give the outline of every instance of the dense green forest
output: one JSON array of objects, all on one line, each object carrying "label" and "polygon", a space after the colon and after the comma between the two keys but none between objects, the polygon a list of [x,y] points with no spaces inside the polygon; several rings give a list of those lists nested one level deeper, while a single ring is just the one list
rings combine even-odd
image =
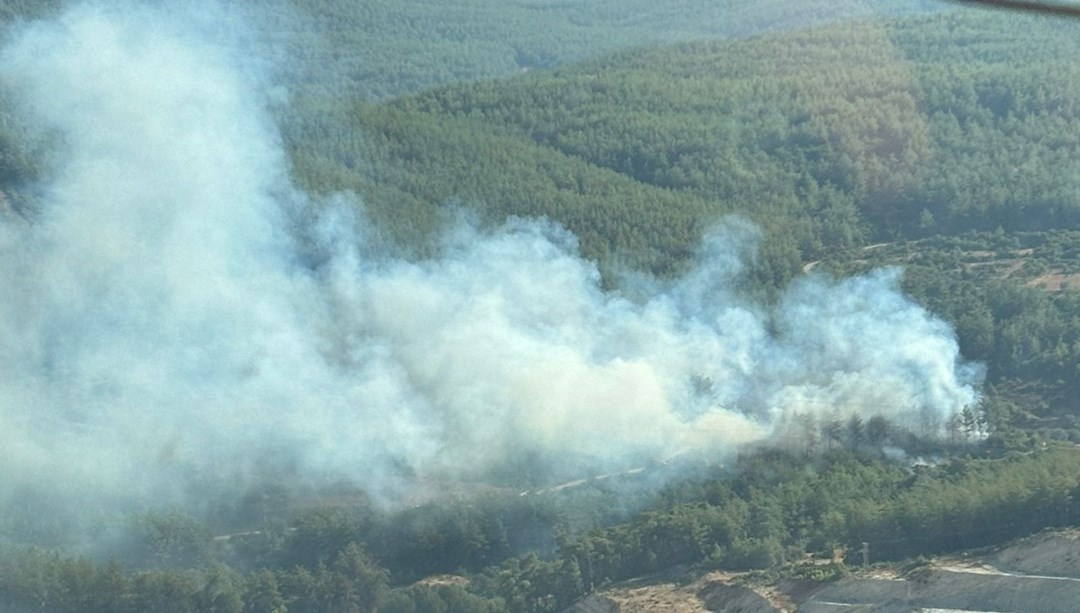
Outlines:
[{"label": "dense green forest", "polygon": [[[583,254],[606,269],[628,266],[662,275],[673,274],[688,262],[704,229],[724,213],[739,213],[762,225],[768,237],[753,274],[760,287],[781,287],[823,257],[840,273],[891,263],[906,266],[905,289],[955,324],[964,353],[989,365],[990,383],[1004,390],[1028,389],[1016,379],[1038,380],[1068,415],[1076,408],[1067,400],[1080,382],[1076,294],[1032,288],[1035,273],[1073,272],[1068,234],[1042,234],[1078,228],[1080,205],[1075,187],[1078,127],[1071,69],[1059,60],[1076,52],[1070,23],[1031,20],[1041,34],[1037,43],[1014,41],[1016,18],[962,12],[883,23],[877,20],[724,43],[698,43],[629,52],[559,70],[490,83],[442,88],[379,105],[357,104],[343,111],[356,130],[340,132],[340,117],[331,108],[314,123],[287,125],[299,179],[313,190],[351,189],[364,195],[371,216],[411,244],[420,244],[446,217],[433,203],[459,203],[496,222],[509,215],[544,216],[561,221],[579,237]],[[1009,248],[1029,254],[1013,260],[1025,273],[1014,278],[964,263],[964,252],[990,250],[1005,258]],[[879,241],[895,245],[866,260],[859,249]],[[883,256],[918,249],[919,259]]]},{"label": "dense green forest", "polygon": [[467,3],[432,0],[403,4],[389,0],[293,0],[253,2],[252,18],[275,43],[287,45],[293,67],[285,70],[306,90],[325,95],[378,100],[440,84],[483,80],[567,64],[616,50],[662,42],[733,37],[854,17],[918,13],[942,8],[932,1],[898,2],[894,0],[788,3],[769,1],[749,4],[729,1],[684,0],[660,4],[637,0],[604,0],[588,2],[531,0],[475,0]]},{"label": "dense green forest", "polygon": [[[674,484],[657,493],[632,519],[574,535],[557,518],[542,511],[546,503],[522,502],[517,495],[476,497],[466,503],[439,503],[387,516],[359,504],[308,510],[293,517],[289,531],[266,530],[216,540],[195,520],[178,514],[140,517],[124,560],[141,560],[142,570],[24,547],[7,547],[0,563],[0,593],[11,606],[53,611],[559,611],[593,588],[687,564],[703,569],[767,569],[821,581],[847,572],[842,565],[799,567],[806,551],[828,557],[835,547],[866,541],[872,544],[875,561],[896,560],[1000,542],[1048,527],[1071,525],[1080,520],[1080,453],[1070,444],[991,459],[957,457],[937,465],[908,468],[864,450],[877,426],[846,424],[809,457],[774,451],[747,455],[732,467]],[[553,546],[514,556],[508,542],[514,533],[542,528],[555,535]],[[572,505],[601,505],[612,493],[600,485],[587,488],[592,494]],[[460,575],[415,582],[419,578],[451,571]]]},{"label": "dense green forest", "polygon": [[[472,0],[466,3],[447,0],[427,0],[405,4],[391,0],[252,0],[243,4],[244,19],[251,27],[259,51],[284,62],[273,69],[294,88],[321,96],[358,98],[375,101],[445,83],[486,80],[571,63],[620,49],[676,41],[736,37],[845,19],[920,13],[942,9],[942,4],[933,1],[855,0],[791,4],[769,0],[750,4],[728,1],[683,0],[660,4],[637,0],[562,1],[532,0]],[[0,3],[0,22],[52,15],[66,3],[61,0],[5,0]]]},{"label": "dense green forest", "polygon": [[[460,200],[498,219],[507,214],[547,215],[564,223],[581,238],[583,254],[604,262],[617,255],[656,272],[667,271],[690,253],[700,231],[721,213],[740,212],[785,239],[767,244],[764,260],[778,286],[825,252],[883,240],[977,231],[1071,228],[1080,221],[1071,164],[1077,149],[1070,72],[1059,60],[1076,52],[1070,24],[1036,23],[1044,34],[1019,50],[1002,51],[1013,39],[1016,18],[975,18],[965,13],[884,23],[877,20],[728,43],[699,43],[630,52],[566,68],[493,83],[447,87],[376,106],[357,104],[341,111],[356,129],[346,131],[332,109],[319,107],[319,124],[288,126],[298,176],[314,190],[352,188],[365,195],[373,215],[394,215],[399,224],[422,230],[435,223],[434,212],[422,213],[423,202]],[[515,192],[524,183],[529,199]]]},{"label": "dense green forest", "polygon": [[[570,229],[613,288],[627,268],[667,279],[686,269],[704,232],[724,215],[737,214],[760,224],[766,236],[744,291],[762,301],[803,274],[846,275],[885,266],[903,267],[903,290],[954,326],[963,355],[987,365],[980,411],[957,416],[946,441],[920,440],[883,418],[810,421],[798,446],[751,448],[723,466],[694,457],[553,491],[478,484],[404,509],[386,509],[351,487],[315,492],[268,483],[199,514],[161,508],[132,514],[100,529],[108,544],[72,552],[45,522],[27,529],[24,516],[0,520],[0,611],[214,611],[555,612],[600,586],[673,568],[755,570],[826,580],[847,572],[843,564],[807,569],[796,561],[869,541],[876,560],[899,560],[993,543],[1080,521],[1080,196],[1076,170],[1080,152],[1076,23],[965,11],[895,18],[899,3],[834,3],[829,10],[784,4],[597,2],[310,2],[269,3],[261,14],[297,59],[291,103],[277,114],[296,182],[312,194],[357,193],[372,221],[405,254],[427,255],[441,228],[464,211],[491,225],[513,216],[546,217]],[[49,146],[18,122],[0,97],[0,215],[32,221],[39,213],[33,185],[49,173]],[[50,9],[43,3],[0,2],[0,19]],[[796,24],[848,15],[859,17],[842,23],[785,31]]]}]

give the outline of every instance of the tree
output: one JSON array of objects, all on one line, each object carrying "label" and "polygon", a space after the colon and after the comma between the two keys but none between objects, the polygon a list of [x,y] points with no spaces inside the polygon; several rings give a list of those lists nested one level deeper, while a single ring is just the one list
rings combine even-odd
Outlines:
[{"label": "tree", "polygon": [[887,419],[879,414],[869,418],[866,427],[866,434],[867,440],[873,447],[881,447],[888,441],[891,427]]},{"label": "tree", "polygon": [[286,613],[285,601],[279,589],[276,574],[266,569],[250,574],[245,581],[244,592],[244,602],[243,613]]},{"label": "tree", "polygon": [[195,566],[205,562],[209,559],[211,536],[207,528],[193,518],[178,512],[164,514],[149,512],[136,518],[132,556],[144,563],[159,568],[185,568]]},{"label": "tree", "polygon": [[216,565],[203,576],[203,585],[194,597],[196,609],[202,613],[242,613],[243,607],[242,593],[239,584],[239,579],[236,574],[229,569],[220,565]]},{"label": "tree", "polygon": [[849,446],[855,449],[859,448],[864,442],[866,431],[861,415],[853,414],[849,419],[847,423],[847,437]]},{"label": "tree", "polygon": [[95,613],[118,613],[130,610],[130,606],[133,596],[130,583],[119,564],[111,560],[104,568],[98,570],[95,587],[93,591],[93,605],[90,610]]},{"label": "tree", "polygon": [[828,419],[824,427],[824,432],[828,447],[833,448],[837,446],[843,438],[844,429],[843,424],[839,418],[835,417]]},{"label": "tree", "polygon": [[176,570],[165,570],[140,573],[135,576],[133,583],[134,596],[132,610],[148,613],[198,613],[194,598],[199,588],[196,577],[188,572]]},{"label": "tree", "polygon": [[364,613],[375,611],[379,602],[387,589],[388,579],[388,572],[381,568],[355,543],[351,543],[338,555],[333,567],[334,574],[343,578],[350,586],[351,594],[349,602],[354,604],[356,610]]},{"label": "tree", "polygon": [[313,568],[320,563],[328,564],[333,561],[340,552],[358,539],[358,524],[352,515],[342,509],[330,508],[328,509],[316,509],[306,513],[297,520],[293,530],[288,536],[280,556],[280,565],[285,566],[298,566]]}]

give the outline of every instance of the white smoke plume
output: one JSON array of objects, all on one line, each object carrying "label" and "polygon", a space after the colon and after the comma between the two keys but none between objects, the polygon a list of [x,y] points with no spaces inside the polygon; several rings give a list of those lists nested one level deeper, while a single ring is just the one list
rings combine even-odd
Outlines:
[{"label": "white smoke plume", "polygon": [[744,303],[732,290],[742,262],[757,242],[750,225],[730,219],[705,239],[698,265],[685,278],[636,299],[602,289],[595,265],[577,257],[573,236],[545,221],[513,220],[494,232],[459,227],[436,258],[420,262],[368,256],[346,203],[311,228],[327,258],[318,268],[302,264],[288,222],[308,203],[290,187],[286,158],[267,111],[267,91],[238,48],[220,37],[230,31],[177,22],[169,11],[87,5],[67,11],[59,20],[22,26],[0,53],[0,79],[61,145],[42,212],[32,224],[0,222],[0,474],[0,498],[27,482],[99,499],[179,501],[192,482],[237,482],[269,468],[287,468],[310,478],[349,479],[381,494],[399,493],[410,474],[450,478],[481,475],[521,453],[587,457],[619,466],[692,448],[726,449],[766,437],[791,412],[880,414],[924,432],[938,432],[949,415],[976,402],[979,371],[961,361],[951,329],[899,293],[895,271],[840,281],[812,277],[796,283],[772,309]]}]

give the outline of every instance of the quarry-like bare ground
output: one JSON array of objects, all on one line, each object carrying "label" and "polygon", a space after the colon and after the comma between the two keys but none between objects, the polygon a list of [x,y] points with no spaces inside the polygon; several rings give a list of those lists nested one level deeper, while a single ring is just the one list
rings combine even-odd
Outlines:
[{"label": "quarry-like bare ground", "polygon": [[702,576],[695,581],[683,584],[672,582],[631,582],[604,590],[585,599],[569,611],[576,613],[644,613],[656,611],[675,613],[705,613],[718,610],[738,611],[748,613],[766,613],[783,610],[785,605],[791,604],[785,595],[776,592],[767,586],[752,587],[738,583],[739,574],[712,572]]},{"label": "quarry-like bare ground", "polygon": [[640,613],[663,612],[686,613],[719,612],[765,613],[788,612],[813,613],[850,613],[866,611],[947,613],[958,611],[993,613],[1073,613],[1080,610],[1080,531],[1049,531],[1002,546],[940,558],[907,570],[897,566],[875,566],[869,569],[852,569],[851,575],[836,581],[823,583],[786,579],[767,585],[746,574],[708,573],[685,583],[639,580],[598,591],[569,609],[566,613]]}]

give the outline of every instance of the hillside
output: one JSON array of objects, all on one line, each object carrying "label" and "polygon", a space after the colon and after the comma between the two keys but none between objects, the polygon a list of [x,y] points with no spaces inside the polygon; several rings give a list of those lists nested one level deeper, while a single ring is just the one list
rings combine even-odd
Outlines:
[{"label": "hillside", "polygon": [[[471,0],[467,3],[443,0],[404,3],[387,0],[252,0],[241,7],[255,51],[282,62],[273,71],[294,89],[315,95],[375,101],[448,83],[487,80],[571,63],[619,50],[653,44],[688,40],[742,37],[766,31],[807,27],[835,21],[878,16],[915,14],[948,8],[930,0],[907,2],[895,0],[784,3],[771,0],[754,2],[687,0],[659,4],[638,0],[604,0],[589,2],[533,0]],[[63,0],[0,0],[0,23],[57,14],[57,9],[74,3]]]},{"label": "hillside", "polygon": [[980,360],[990,368],[983,409],[1000,433],[1016,426],[1028,433],[1037,432],[1059,439],[1080,440],[1076,416],[1079,410],[1074,393],[1080,383],[1077,316],[1079,298],[1074,284],[1078,268],[1075,231],[977,233],[877,244],[834,254],[805,266],[808,271],[845,275],[887,266],[903,267],[905,290],[954,324],[964,354]]},{"label": "hillside", "polygon": [[[549,215],[582,236],[582,253],[605,263],[615,254],[645,268],[666,272],[692,252],[694,237],[722,213],[739,211],[785,239],[766,244],[762,278],[782,283],[824,252],[886,239],[968,231],[1064,229],[1080,223],[1073,168],[1078,146],[1072,88],[1058,61],[1075,53],[1076,41],[1066,23],[1030,20],[1040,36],[1019,41],[1014,38],[1016,17],[963,12],[899,21],[876,20],[726,43],[701,43],[636,51],[566,68],[497,82],[445,88],[371,107],[316,107],[316,123],[287,126],[298,177],[318,191],[348,188],[365,195],[371,214],[422,230],[434,224],[431,203],[460,202],[494,220],[506,214]],[[642,211],[648,200],[665,203]],[[526,185],[529,199],[514,190]]]},{"label": "hillside", "polygon": [[[405,243],[421,246],[461,208],[495,224],[509,216],[544,216],[562,223],[578,237],[582,255],[599,263],[611,283],[627,268],[676,277],[695,257],[698,237],[725,214],[741,214],[765,228],[765,240],[748,274],[750,290],[766,296],[824,260],[832,264],[815,270],[847,274],[883,265],[905,266],[904,288],[955,325],[964,354],[987,364],[993,389],[1005,394],[1008,415],[1073,415],[1080,345],[1075,295],[1068,289],[1074,269],[1068,233],[1040,239],[1039,231],[1072,231],[1080,224],[1080,198],[1075,181],[1080,144],[1074,89],[1060,58],[1076,54],[1076,40],[1069,23],[973,11],[889,21],[874,20],[728,42],[711,42],[635,50],[574,66],[494,82],[441,88],[379,105],[319,106],[315,118],[286,124],[296,176],[314,192],[348,189],[363,195],[369,215]],[[1053,243],[1014,276],[1024,247],[1045,240]],[[891,249],[861,253],[863,246],[882,242],[921,256],[887,257]],[[1016,40],[1017,19],[1040,36]],[[1061,420],[1043,423],[1048,428],[1074,428]],[[1044,386],[1033,397],[1029,380]],[[956,248],[965,264],[950,261]]]},{"label": "hillside", "polygon": [[[1073,602],[1075,541],[1050,535],[964,560],[909,563],[1080,524],[1080,187],[1080,115],[1073,63],[1080,46],[1073,23],[974,11],[908,14],[897,3],[757,4],[598,2],[306,2],[250,4],[276,52],[298,60],[268,71],[286,87],[262,91],[266,56],[241,64],[217,37],[232,21],[168,26],[175,13],[76,10],[60,25],[12,31],[0,58],[0,304],[0,422],[7,480],[0,484],[0,611],[110,612],[179,611],[534,613],[660,609],[854,610],[890,606],[940,609]],[[884,574],[849,574],[865,541]],[[7,1],[0,18],[50,7]]]},{"label": "hillside", "polygon": [[290,81],[308,93],[374,101],[443,84],[485,80],[564,65],[619,50],[653,44],[688,40],[741,37],[765,31],[804,27],[853,18],[926,12],[945,8],[931,1],[903,2],[892,0],[784,3],[770,0],[750,4],[731,1],[682,0],[660,4],[637,0],[604,0],[588,2],[532,0],[472,0],[466,3],[443,0],[403,3],[390,0],[369,0],[360,4],[344,0],[292,0],[252,4],[251,17],[261,32],[270,32],[269,44],[287,45],[292,63],[285,71]]},{"label": "hillside", "polygon": [[[828,27],[733,41],[640,48],[569,67],[539,71],[510,79],[447,87],[381,104],[357,103],[362,93],[316,93],[306,86],[294,87],[294,105],[282,118],[297,180],[316,193],[351,190],[364,198],[369,215],[400,241],[422,245],[447,218],[443,205],[456,203],[493,222],[511,215],[546,216],[565,225],[580,238],[582,254],[606,267],[613,262],[668,275],[690,259],[701,233],[726,212],[745,214],[783,240],[766,242],[756,280],[777,287],[829,251],[885,240],[970,231],[1064,229],[1080,224],[1072,164],[1077,150],[1073,87],[1058,61],[1077,52],[1068,24],[1024,16],[952,10],[935,16],[896,20],[879,17]],[[426,20],[411,19],[373,3],[371,19],[340,15],[345,5],[329,3],[303,9],[327,18],[317,30],[362,37],[334,43],[335,53],[363,53],[367,28],[408,43],[438,23],[457,23],[425,5]],[[44,168],[21,125],[0,121],[0,176],[11,187],[39,176]],[[661,15],[650,15],[639,27],[678,30]],[[1040,36],[1015,39],[1017,20]],[[319,70],[338,71],[334,62],[312,57]],[[593,4],[551,11],[614,10]],[[332,79],[304,69],[312,86]],[[385,20],[414,24],[414,33],[384,24]],[[294,44],[299,52],[318,53],[321,44]],[[24,198],[8,186],[8,198],[18,210]],[[286,12],[264,11],[263,20],[285,19]],[[559,28],[520,28],[512,32],[559,32]],[[581,35],[580,40],[614,40],[605,36]],[[606,21],[564,17],[575,24]],[[754,5],[756,11],[775,16],[768,6]],[[669,7],[670,15],[698,14]],[[652,39],[636,36],[637,48]],[[375,75],[357,79],[363,88]],[[398,74],[380,67],[378,76]],[[272,32],[295,31],[279,25]],[[710,20],[694,19],[704,29]]]},{"label": "hillside", "polygon": [[[1076,539],[1044,535],[1010,546],[928,564],[903,560],[990,546],[1055,526],[1077,525],[1080,513],[1071,497],[1080,487],[1080,455],[1072,444],[994,460],[967,458],[909,469],[870,454],[833,449],[799,457],[773,451],[744,456],[732,469],[674,482],[657,496],[641,499],[630,519],[571,535],[573,515],[629,503],[624,494],[598,483],[575,493],[576,501],[559,494],[536,498],[492,495],[437,503],[387,514],[362,503],[309,508],[284,521],[271,517],[286,510],[280,491],[253,492],[244,501],[264,513],[264,529],[215,540],[198,521],[177,513],[140,515],[112,549],[126,564],[63,555],[23,546],[0,549],[0,604],[53,611],[211,610],[211,603],[234,603],[230,611],[273,603],[290,611],[337,611],[343,602],[356,602],[360,611],[559,612],[585,598],[583,611],[724,610],[723,606],[819,611],[835,605],[877,607],[887,603],[994,611],[991,603],[1040,602],[1040,611],[1066,610],[1076,593],[1075,572]],[[517,537],[554,534],[553,543],[525,543],[525,553],[512,555]],[[869,542],[872,573],[859,572],[861,542]],[[817,561],[845,555],[847,565]]]}]

